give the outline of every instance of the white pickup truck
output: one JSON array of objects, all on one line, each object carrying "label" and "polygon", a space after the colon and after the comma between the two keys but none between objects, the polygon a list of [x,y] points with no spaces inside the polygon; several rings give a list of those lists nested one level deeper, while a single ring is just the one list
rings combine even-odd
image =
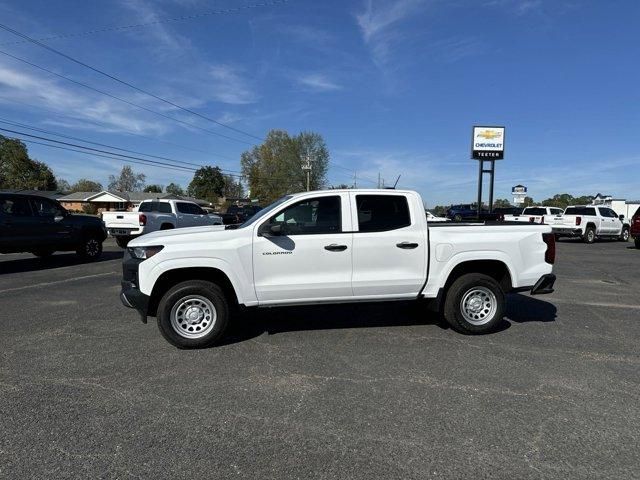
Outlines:
[{"label": "white pickup truck", "polygon": [[458,331],[469,334],[483,333],[491,330],[503,320],[506,292],[529,291],[533,294],[552,292],[555,279],[551,269],[555,258],[555,241],[549,226],[529,224],[515,225],[496,224],[428,223],[420,194],[410,191],[388,190],[328,190],[287,195],[257,213],[240,226],[214,226],[157,232],[132,240],[124,255],[121,300],[125,306],[137,309],[145,323],[148,316],[157,317],[159,329],[168,342],[183,349],[209,346],[221,337],[236,307],[269,307],[287,305],[429,299],[429,308],[442,311],[446,320]]},{"label": "white pickup truck", "polygon": [[539,224],[550,223],[554,218],[563,214],[562,208],[542,206],[533,206],[531,207],[526,207],[519,215],[504,215],[504,221],[517,222],[526,222]]},{"label": "white pickup truck", "polygon": [[120,247],[125,248],[130,240],[141,235],[159,230],[210,225],[222,225],[222,218],[217,215],[209,214],[194,202],[170,199],[143,200],[136,210],[131,212],[102,212],[102,219],[109,234],[115,238],[117,243]]},{"label": "white pickup truck", "polygon": [[596,238],[616,238],[622,241],[628,241],[630,234],[630,227],[629,223],[615,213],[610,207],[602,206],[586,205],[588,206],[571,206],[567,207],[562,215],[555,217],[551,223],[552,230],[556,237],[579,237],[586,243],[593,243]]}]

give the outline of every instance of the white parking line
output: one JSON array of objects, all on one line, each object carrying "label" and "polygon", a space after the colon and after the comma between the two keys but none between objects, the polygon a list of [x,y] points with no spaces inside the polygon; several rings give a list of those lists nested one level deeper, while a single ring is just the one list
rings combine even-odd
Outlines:
[{"label": "white parking line", "polygon": [[618,308],[627,309],[640,310],[640,305],[624,304],[617,303],[591,302],[585,302],[573,300],[558,298],[549,299],[551,303],[555,303],[553,302],[571,304],[585,306],[603,307],[610,308]]},{"label": "white parking line", "polygon": [[1,290],[0,289],[0,293],[5,293],[12,292],[34,288],[42,287],[59,284],[99,277],[117,274],[120,275],[120,272],[112,271],[113,272],[108,272],[66,279],[49,282],[46,282],[18,287]]}]

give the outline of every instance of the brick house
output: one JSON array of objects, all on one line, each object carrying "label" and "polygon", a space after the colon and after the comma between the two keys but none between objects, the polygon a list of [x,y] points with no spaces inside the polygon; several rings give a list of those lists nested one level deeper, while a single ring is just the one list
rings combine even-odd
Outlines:
[{"label": "brick house", "polygon": [[209,202],[204,200],[164,193],[142,192],[118,192],[105,190],[100,192],[75,192],[56,199],[67,209],[71,211],[84,211],[85,208],[89,208],[97,213],[105,211],[130,211],[136,208],[143,200],[166,199],[174,199],[192,201],[203,207],[209,207],[213,205]]}]

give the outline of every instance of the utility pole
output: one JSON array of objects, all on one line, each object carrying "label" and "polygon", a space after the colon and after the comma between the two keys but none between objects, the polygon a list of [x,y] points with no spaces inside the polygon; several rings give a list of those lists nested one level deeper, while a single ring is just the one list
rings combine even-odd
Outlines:
[{"label": "utility pole", "polygon": [[305,157],[305,163],[303,163],[302,170],[306,172],[306,190],[310,192],[310,174],[312,169],[311,158],[309,154],[308,153]]},{"label": "utility pole", "polygon": [[380,171],[378,174],[378,179],[377,188],[380,189],[381,187],[381,180]]}]

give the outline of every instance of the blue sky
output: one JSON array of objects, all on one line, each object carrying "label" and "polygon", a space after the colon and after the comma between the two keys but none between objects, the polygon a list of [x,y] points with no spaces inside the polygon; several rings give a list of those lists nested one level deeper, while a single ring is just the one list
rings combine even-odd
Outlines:
[{"label": "blue sky", "polygon": [[[419,190],[430,205],[474,200],[478,165],[468,157],[472,124],[506,125],[506,159],[497,164],[496,197],[508,197],[513,184],[527,184],[530,194],[539,201],[555,193],[594,194],[599,191],[624,198],[640,198],[640,1],[590,0],[291,0],[225,14],[207,15],[183,21],[157,23],[142,27],[47,40],[46,44],[181,105],[261,138],[273,127],[295,133],[306,129],[323,134],[331,153],[330,183],[352,183],[355,170],[361,187],[373,186],[379,172],[388,184],[401,174],[399,186]],[[35,127],[147,153],[239,171],[239,154],[251,146],[201,131],[110,99],[0,54],[0,117]],[[142,23],[263,3],[269,0],[123,0],[69,1],[26,0],[0,2],[0,22],[36,38]],[[81,67],[2,31],[1,50],[125,99],[219,133],[252,143],[252,139],[175,109]],[[30,144],[31,155],[48,163],[57,175],[72,182],[81,176],[105,181],[125,163]],[[188,185],[191,173],[134,165],[151,183]]]}]

